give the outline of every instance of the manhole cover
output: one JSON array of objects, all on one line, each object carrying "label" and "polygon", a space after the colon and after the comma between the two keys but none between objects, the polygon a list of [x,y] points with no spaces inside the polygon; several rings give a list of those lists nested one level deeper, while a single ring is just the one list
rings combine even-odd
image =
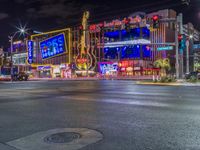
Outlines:
[{"label": "manhole cover", "polygon": [[68,143],[76,139],[78,139],[82,136],[78,133],[72,132],[61,132],[63,133],[59,133],[53,134],[44,138],[44,141],[50,143]]}]

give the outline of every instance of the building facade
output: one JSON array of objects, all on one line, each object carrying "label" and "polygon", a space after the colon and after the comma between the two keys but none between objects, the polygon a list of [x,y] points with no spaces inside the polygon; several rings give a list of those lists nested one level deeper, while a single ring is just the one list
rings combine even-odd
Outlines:
[{"label": "building facade", "polygon": [[[158,50],[159,46],[160,47],[170,46],[167,44],[174,42],[175,36],[174,23],[170,22],[159,22],[159,27],[152,29],[152,16],[158,16],[159,20],[172,18],[176,18],[176,12],[172,10],[162,10],[157,12],[146,14],[142,12],[138,12],[126,17],[120,19],[116,19],[109,21],[104,21],[99,23],[89,24],[87,32],[88,32],[89,46],[90,48],[89,53],[94,54],[96,57],[92,64],[96,67],[91,68],[101,75],[128,76],[132,76],[151,75],[159,73],[159,69],[153,66],[154,61],[161,58],[165,58],[169,57],[172,61],[172,65],[176,66],[175,65],[174,53],[175,49],[173,45],[171,46],[172,48],[170,52],[163,50]],[[78,27],[72,28],[72,51],[74,56],[78,55],[79,51],[79,44],[81,32],[84,32]]]},{"label": "building facade", "polygon": [[64,78],[67,77],[71,77],[71,71],[70,67],[71,59],[71,33],[69,28],[58,30],[47,32],[45,32],[40,34],[36,34],[31,36],[29,41],[28,42],[28,61],[31,66],[32,77],[33,76],[37,78],[55,78],[60,77]]}]

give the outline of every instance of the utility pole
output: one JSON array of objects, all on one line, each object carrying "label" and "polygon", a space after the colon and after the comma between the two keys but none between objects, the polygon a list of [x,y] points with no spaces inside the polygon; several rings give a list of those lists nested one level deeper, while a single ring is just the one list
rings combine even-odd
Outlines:
[{"label": "utility pole", "polygon": [[178,79],[183,77],[183,54],[180,54],[179,56],[179,47],[178,34],[183,34],[183,16],[181,12],[176,18],[175,25],[175,41],[176,57],[176,78]]},{"label": "utility pole", "polygon": [[175,66],[176,70],[176,78],[179,79],[179,54],[178,41],[178,23],[176,20],[175,25],[175,49],[176,55],[175,53],[176,61],[176,68]]},{"label": "utility pole", "polygon": [[13,52],[13,36],[9,36],[10,42],[11,58],[10,56],[11,60],[10,59],[11,63],[11,67],[10,65],[11,69],[11,73],[10,71],[11,77],[11,82],[13,82],[13,56],[12,58]]},{"label": "utility pole", "polygon": [[[180,78],[183,78],[184,71],[183,58],[183,52],[184,50],[180,52]],[[182,36],[183,34],[183,15],[181,12],[178,16],[179,28],[179,32]]]},{"label": "utility pole", "polygon": [[189,73],[189,40],[187,38],[186,43],[186,73]]}]

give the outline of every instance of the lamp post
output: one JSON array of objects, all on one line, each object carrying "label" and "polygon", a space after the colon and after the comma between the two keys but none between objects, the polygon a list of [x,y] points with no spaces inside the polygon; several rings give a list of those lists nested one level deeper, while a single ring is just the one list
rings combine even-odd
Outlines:
[{"label": "lamp post", "polygon": [[189,65],[190,64],[189,51],[190,42],[193,38],[193,35],[192,34],[190,35],[189,36],[186,41],[186,73],[189,73],[190,72]]},{"label": "lamp post", "polygon": [[13,59],[12,55],[13,51],[13,41],[14,37],[18,34],[16,33],[24,34],[26,30],[23,28],[22,29],[18,29],[20,30],[16,32],[12,35],[10,36],[8,36],[10,43],[11,57],[10,56],[11,60],[10,59],[11,63],[11,68],[10,72],[11,76],[11,82],[13,82]]}]

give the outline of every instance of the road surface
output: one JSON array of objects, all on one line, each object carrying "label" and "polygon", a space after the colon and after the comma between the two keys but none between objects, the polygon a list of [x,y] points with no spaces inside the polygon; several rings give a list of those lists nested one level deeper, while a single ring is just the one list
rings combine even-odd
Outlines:
[{"label": "road surface", "polygon": [[97,143],[91,144],[80,150],[180,150],[200,150],[200,87],[168,86],[152,86],[136,85],[134,81],[106,80],[101,81],[33,81],[10,83],[0,82],[0,150],[17,150],[13,147],[11,147],[6,143],[42,131],[58,128],[86,128],[98,131],[103,134],[103,139]]}]

